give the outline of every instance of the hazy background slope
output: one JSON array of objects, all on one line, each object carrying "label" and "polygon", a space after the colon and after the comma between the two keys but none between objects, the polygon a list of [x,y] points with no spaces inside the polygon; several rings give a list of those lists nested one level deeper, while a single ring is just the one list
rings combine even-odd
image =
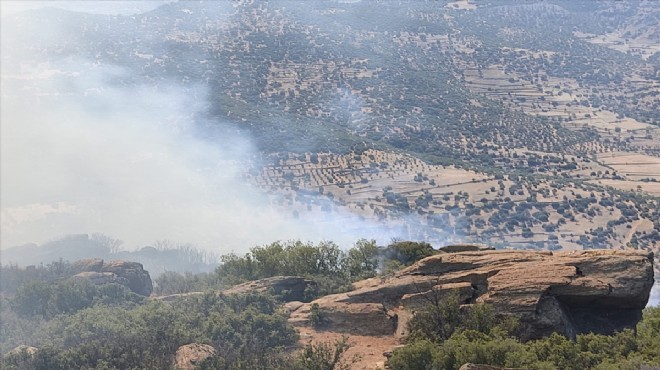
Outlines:
[{"label": "hazy background slope", "polygon": [[[371,2],[210,2],[147,3],[138,12],[78,12],[50,7],[2,14],[2,249],[30,242],[42,243],[62,235],[100,232],[124,240],[127,248],[137,248],[166,239],[224,253],[277,239],[330,239],[347,243],[360,237],[425,239],[438,243],[457,240],[478,241],[528,248],[582,248],[631,246],[658,249],[659,231],[656,182],[660,173],[657,35],[644,30],[657,28],[658,11],[652,2],[500,2],[492,3],[399,1]],[[441,183],[453,175],[459,180]]]}]

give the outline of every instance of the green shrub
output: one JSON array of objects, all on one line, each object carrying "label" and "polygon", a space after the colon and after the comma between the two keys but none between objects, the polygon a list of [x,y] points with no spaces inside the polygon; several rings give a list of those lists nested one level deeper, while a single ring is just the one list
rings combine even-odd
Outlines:
[{"label": "green shrub", "polygon": [[293,368],[309,370],[346,370],[350,369],[352,364],[357,360],[356,358],[350,359],[345,358],[346,351],[351,347],[348,342],[348,338],[344,336],[339,340],[332,344],[324,343],[314,344],[316,345],[309,344],[305,346],[300,354],[296,358],[295,364]]},{"label": "green shrub", "polygon": [[313,328],[319,328],[323,327],[325,323],[325,319],[321,310],[318,303],[313,303],[310,308],[310,312],[309,316],[310,324]]},{"label": "green shrub", "polygon": [[386,258],[398,261],[405,266],[408,266],[419,260],[437,253],[437,251],[428,243],[424,242],[402,241],[400,242],[396,242],[387,246],[385,254]]},{"label": "green shrub", "polygon": [[51,283],[40,281],[29,282],[18,288],[15,295],[10,301],[10,305],[13,311],[25,317],[33,317],[38,316],[46,318],[51,318],[59,314],[70,314],[95,305],[131,305],[142,301],[146,298],[132,292],[125,286],[118,284],[109,284],[97,285],[86,279],[73,277],[56,283]]},{"label": "green shrub", "polygon": [[395,351],[388,361],[389,368],[395,370],[406,370],[433,369],[434,355],[438,350],[439,347],[435,344],[427,340],[423,339],[414,342],[402,348]]},{"label": "green shrub", "polygon": [[[495,316],[491,316],[488,306],[475,306],[459,318],[452,334],[448,338],[443,339],[446,334],[429,334],[423,331],[417,331],[406,347],[396,350],[387,363],[392,370],[409,369],[458,369],[463,363],[470,362],[505,367],[564,370],[591,369],[605,370],[616,369],[641,369],[660,365],[660,308],[649,308],[644,311],[644,319],[637,325],[637,333],[631,330],[625,330],[610,336],[594,334],[578,335],[575,342],[555,333],[546,338],[523,343],[511,336],[510,325]],[[420,327],[426,322],[430,326],[434,325],[434,321],[421,321],[414,324]],[[423,315],[412,320],[427,320],[434,318]],[[440,312],[454,312],[453,310],[441,309],[428,309]],[[450,301],[444,305],[451,305]]]}]

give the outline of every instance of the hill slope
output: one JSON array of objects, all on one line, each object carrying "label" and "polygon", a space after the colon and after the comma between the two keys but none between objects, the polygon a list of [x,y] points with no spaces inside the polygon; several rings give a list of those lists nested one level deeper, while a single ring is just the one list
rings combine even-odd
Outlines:
[{"label": "hill slope", "polygon": [[[15,53],[3,53],[3,78],[11,84],[22,86],[28,65],[37,70],[84,61],[74,74],[83,75],[98,65],[119,66],[131,72],[112,77],[108,84],[129,87],[146,85],[163,90],[175,80],[177,89],[193,95],[200,84],[209,90],[199,126],[200,134],[220,145],[234,132],[247,133],[257,147],[260,160],[245,158],[246,178],[270,192],[291,213],[347,211],[393,227],[406,223],[404,237],[434,240],[457,239],[511,242],[524,247],[563,248],[619,247],[625,245],[654,249],[660,240],[657,182],[660,178],[660,133],[658,69],[657,37],[641,30],[658,28],[658,9],[650,2],[584,2],[577,5],[561,1],[538,3],[499,2],[492,4],[385,1],[376,6],[368,2],[247,1],[235,3],[211,2],[167,4],[147,13],[130,16],[102,16],[47,9],[3,17],[18,37],[4,45]],[[65,86],[70,77],[56,75],[59,93],[76,93]],[[456,176],[456,181],[438,185],[446,176]],[[610,41],[617,34],[625,40]]]}]

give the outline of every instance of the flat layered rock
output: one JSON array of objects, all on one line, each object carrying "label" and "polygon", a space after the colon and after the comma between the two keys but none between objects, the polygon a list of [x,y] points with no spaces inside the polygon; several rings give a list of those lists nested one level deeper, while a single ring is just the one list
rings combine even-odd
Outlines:
[{"label": "flat layered rock", "polygon": [[463,304],[486,303],[492,305],[498,313],[517,317],[521,323],[523,340],[538,338],[557,332],[572,338],[584,332],[609,333],[633,326],[641,319],[642,309],[646,306],[654,279],[652,253],[637,251],[596,250],[567,252],[494,250],[478,250],[455,253],[442,253],[426,258],[388,278],[373,278],[356,283],[354,291],[322,297],[310,303],[300,305],[291,312],[291,320],[298,326],[307,325],[311,304],[318,304],[320,309],[328,318],[327,330],[358,335],[394,335],[405,332],[402,328],[411,314],[422,305],[456,290]]}]

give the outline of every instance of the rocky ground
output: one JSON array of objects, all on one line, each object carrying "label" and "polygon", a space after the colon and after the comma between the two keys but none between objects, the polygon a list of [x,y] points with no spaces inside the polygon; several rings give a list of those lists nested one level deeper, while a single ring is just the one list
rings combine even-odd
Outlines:
[{"label": "rocky ground", "polygon": [[[654,280],[652,255],[646,252],[601,250],[573,252],[541,252],[500,250],[439,254],[425,259],[389,278],[373,278],[356,283],[354,291],[322,297],[310,303],[288,303],[287,308],[291,311],[290,322],[301,330],[301,343],[329,341],[347,335],[352,346],[347,355],[360,358],[354,368],[371,369],[384,366],[384,354],[401,344],[406,335],[406,324],[416,309],[457,290],[464,304],[485,303],[492,304],[497,312],[518,317],[521,323],[523,339],[541,338],[555,331],[571,337],[589,331],[608,333],[635,325],[647,303]],[[312,305],[317,305],[325,323],[322,328],[313,328],[310,320]]]}]

